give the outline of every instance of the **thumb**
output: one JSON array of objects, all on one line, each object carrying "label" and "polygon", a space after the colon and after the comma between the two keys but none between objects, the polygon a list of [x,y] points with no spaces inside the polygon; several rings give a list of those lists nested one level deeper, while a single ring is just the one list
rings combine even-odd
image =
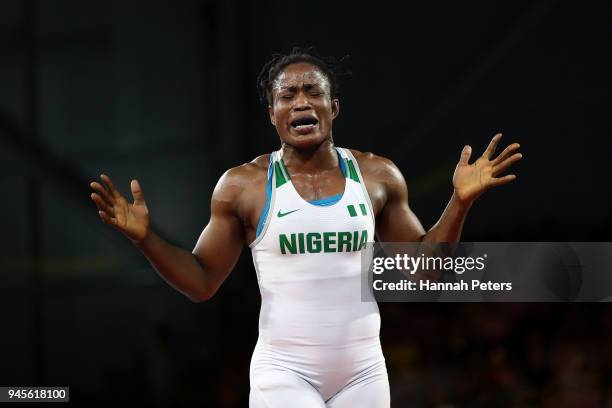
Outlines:
[{"label": "thumb", "polygon": [[467,145],[462,149],[461,156],[458,165],[462,166],[467,165],[468,165],[471,155],[472,151],[471,146]]},{"label": "thumb", "polygon": [[134,204],[137,205],[144,205],[145,203],[143,195],[140,186],[139,182],[135,179],[133,180],[132,180],[130,184],[132,195],[134,199]]}]

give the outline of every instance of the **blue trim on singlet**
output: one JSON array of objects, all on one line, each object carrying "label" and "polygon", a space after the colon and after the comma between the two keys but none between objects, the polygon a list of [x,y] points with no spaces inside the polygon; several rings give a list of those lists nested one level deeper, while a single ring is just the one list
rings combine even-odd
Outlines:
[{"label": "blue trim on singlet", "polygon": [[[256,233],[256,239],[263,229],[265,220],[269,211],[272,188],[272,176],[274,169],[272,159],[272,154],[270,154],[266,188],[266,204],[258,222]],[[336,195],[308,202],[313,205],[326,206],[333,205],[341,199],[343,195],[342,193]],[[338,148],[336,148],[341,170],[345,178],[347,175],[347,170],[345,161],[341,156]]]},{"label": "blue trim on singlet", "polygon": [[325,198],[312,201],[309,201],[310,204],[322,206],[327,206],[332,205],[339,201],[342,197],[343,193],[339,193],[339,194]]},{"label": "blue trim on singlet", "polygon": [[271,198],[272,188],[272,181],[273,167],[272,154],[270,154],[269,161],[269,165],[267,177],[266,188],[266,204],[264,209],[261,215],[257,226],[256,233],[256,239],[262,231],[264,224],[265,220],[269,211]]}]

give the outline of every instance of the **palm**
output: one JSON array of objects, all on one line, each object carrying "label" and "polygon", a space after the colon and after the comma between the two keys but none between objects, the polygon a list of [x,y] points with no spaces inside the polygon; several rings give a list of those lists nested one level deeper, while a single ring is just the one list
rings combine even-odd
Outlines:
[{"label": "palm", "polygon": [[109,177],[105,175],[101,175],[104,186],[97,182],[93,182],[89,185],[97,192],[91,195],[98,208],[100,217],[104,222],[111,225],[119,230],[123,233],[130,239],[134,241],[140,241],[146,236],[149,230],[149,221],[148,210],[140,189],[139,183],[134,179],[131,183],[131,188],[134,199],[134,203],[130,203],[117,191]]},{"label": "palm", "polygon": [[146,232],[146,228],[148,224],[148,211],[146,206],[141,204],[130,204],[124,197],[120,197],[117,201],[113,208],[115,212],[115,216],[117,220],[116,226],[131,236],[142,236]]},{"label": "palm", "polygon": [[493,138],[484,153],[473,163],[469,165],[469,159],[471,155],[471,149],[468,145],[463,149],[460,160],[453,176],[453,185],[458,198],[464,202],[471,202],[480,196],[483,192],[492,187],[508,183],[516,178],[514,174],[498,177],[499,175],[522,157],[521,153],[512,153],[521,146],[517,143],[511,144],[500,154],[496,158],[492,159],[493,155],[501,137],[501,134],[497,134]]}]

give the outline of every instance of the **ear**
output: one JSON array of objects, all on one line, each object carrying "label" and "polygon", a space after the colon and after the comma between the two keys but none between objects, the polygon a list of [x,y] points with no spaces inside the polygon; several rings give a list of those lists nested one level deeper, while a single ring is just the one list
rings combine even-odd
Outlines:
[{"label": "ear", "polygon": [[272,106],[268,106],[268,111],[270,119],[271,122],[273,126],[276,126],[276,122],[274,114],[274,110]]},{"label": "ear", "polygon": [[332,102],[332,107],[331,105],[332,111],[332,119],[334,119],[338,116],[340,107],[339,106],[339,101],[337,98],[333,98],[331,102]]}]

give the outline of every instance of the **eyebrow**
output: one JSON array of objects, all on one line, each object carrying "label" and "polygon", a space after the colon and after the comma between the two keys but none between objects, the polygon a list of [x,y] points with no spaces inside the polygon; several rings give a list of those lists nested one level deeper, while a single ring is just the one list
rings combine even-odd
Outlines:
[{"label": "eyebrow", "polygon": [[[304,89],[307,89],[317,88],[325,89],[318,83],[304,83],[303,85]],[[282,86],[283,85],[279,86],[280,91],[287,90],[294,90],[300,88],[296,85],[286,85]]]}]

